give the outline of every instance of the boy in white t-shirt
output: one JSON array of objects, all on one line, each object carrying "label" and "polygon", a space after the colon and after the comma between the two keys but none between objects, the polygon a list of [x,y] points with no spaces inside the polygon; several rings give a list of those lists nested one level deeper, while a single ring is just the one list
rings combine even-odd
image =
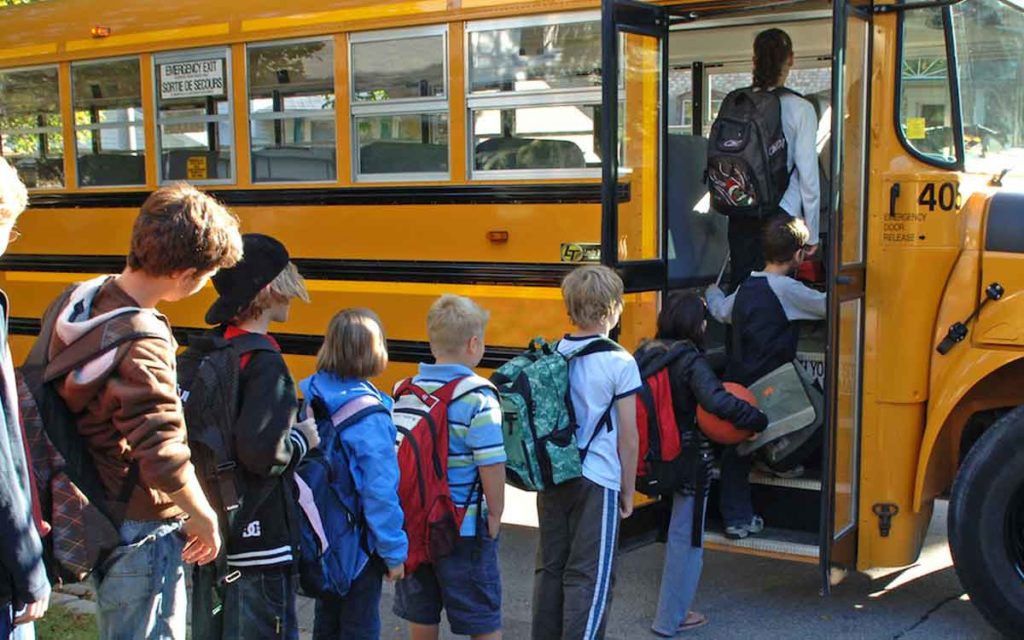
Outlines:
[{"label": "boy in white t-shirt", "polygon": [[[569,370],[572,402],[578,425],[577,438],[583,458],[583,476],[538,494],[540,539],[534,584],[532,638],[536,640],[585,639],[603,638],[609,602],[618,534],[618,520],[632,515],[638,444],[634,395],[642,385],[636,361],[626,349],[616,348],[571,360]],[[575,329],[557,344],[559,352],[568,355],[597,340],[608,340],[609,331],[618,323],[623,307],[623,281],[614,271],[604,266],[588,265],[576,269],[563,280],[562,291],[566,307]]]}]

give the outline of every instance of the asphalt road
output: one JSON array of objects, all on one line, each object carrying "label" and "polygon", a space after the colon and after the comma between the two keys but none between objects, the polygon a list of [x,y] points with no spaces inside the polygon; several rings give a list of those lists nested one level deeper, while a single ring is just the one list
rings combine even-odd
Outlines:
[{"label": "asphalt road", "polygon": [[[716,638],[823,638],[929,640],[961,638],[982,639],[999,638],[968,601],[952,567],[945,536],[946,504],[937,504],[928,541],[920,561],[911,567],[869,575],[851,574],[827,597],[820,597],[817,566],[710,551],[706,553],[704,570],[695,608],[709,616],[711,624],[680,637],[699,639]],[[538,539],[528,497],[512,495],[506,519],[520,524],[506,524],[502,531],[501,552],[504,591],[504,637],[511,640],[529,639],[533,559]],[[663,545],[653,545],[621,556],[607,637],[614,640],[655,639],[649,628],[655,609],[664,549]],[[390,613],[392,596],[387,584],[382,606],[385,618],[382,639],[406,639],[405,624]],[[304,628],[312,628],[312,603],[307,601],[299,606]],[[444,639],[457,637],[447,633],[446,623],[442,623]]]}]

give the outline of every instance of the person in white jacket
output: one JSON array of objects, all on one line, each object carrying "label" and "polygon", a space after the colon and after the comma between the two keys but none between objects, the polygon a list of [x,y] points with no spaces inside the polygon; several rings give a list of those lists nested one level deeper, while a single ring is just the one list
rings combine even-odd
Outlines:
[{"label": "person in white jacket", "polygon": [[[806,255],[810,258],[817,250],[820,232],[820,193],[818,159],[816,144],[818,119],[813,105],[802,97],[789,91],[779,92],[784,137],[787,142],[787,163],[790,174],[789,184],[779,204],[780,209],[791,216],[804,220],[810,235]],[[791,38],[785,31],[773,28],[761,32],[756,36],[753,47],[753,87],[769,91],[784,87],[794,62],[794,56]],[[731,262],[730,284],[733,291],[755,270],[760,270],[764,265],[761,243],[762,221],[730,218],[729,239]]]}]

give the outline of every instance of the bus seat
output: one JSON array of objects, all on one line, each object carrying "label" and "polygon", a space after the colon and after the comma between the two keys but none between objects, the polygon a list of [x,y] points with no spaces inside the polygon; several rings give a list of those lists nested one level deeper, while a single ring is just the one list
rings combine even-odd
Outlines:
[{"label": "bus seat", "polygon": [[532,139],[507,136],[488,138],[476,145],[475,152],[475,169],[480,170],[500,170],[517,168],[517,153],[519,149],[530,143]]},{"label": "bus seat", "polygon": [[79,181],[82,186],[121,186],[146,184],[144,154],[101,153],[82,155],[78,156],[78,169]]},{"label": "bus seat", "polygon": [[333,181],[336,177],[336,157],[334,148],[302,147],[291,147],[264,148],[252,151],[253,179],[259,181]]},{"label": "bus seat", "polygon": [[706,167],[707,140],[701,136],[669,134],[666,140],[668,171],[665,182],[669,217],[669,232],[670,236],[668,262],[669,279],[673,286],[690,286],[707,283],[716,277],[728,251],[727,230],[727,218],[712,211],[706,201],[708,190],[703,180]]},{"label": "bus seat", "polygon": [[586,168],[585,159],[582,150],[574,142],[563,140],[533,139],[528,143],[519,148],[516,153],[516,161],[518,169]]},{"label": "bus seat", "polygon": [[405,173],[422,172],[448,172],[448,146],[440,144],[427,144],[415,142],[376,141],[360,147],[360,173],[365,174]]}]

